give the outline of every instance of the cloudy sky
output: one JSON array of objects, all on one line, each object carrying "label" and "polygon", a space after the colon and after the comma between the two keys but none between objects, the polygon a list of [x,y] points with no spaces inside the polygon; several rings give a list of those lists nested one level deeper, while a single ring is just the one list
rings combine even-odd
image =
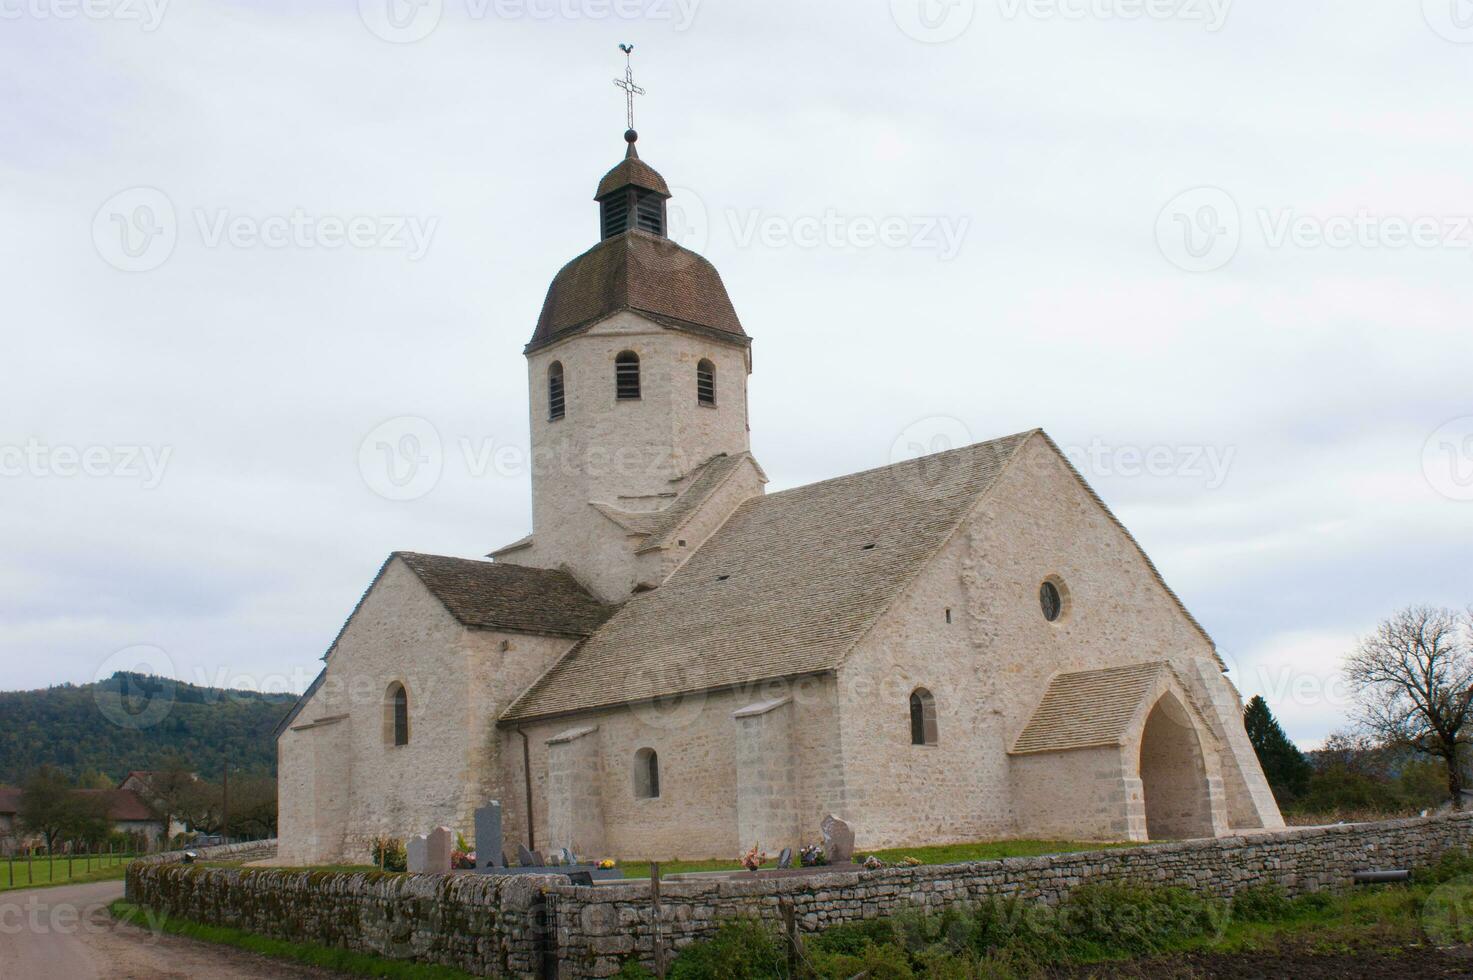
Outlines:
[{"label": "cloudy sky", "polygon": [[[1295,738],[1313,743],[1344,722],[1336,662],[1379,618],[1410,602],[1473,602],[1473,222],[1467,94],[1473,79],[1473,11],[1464,0],[949,0],[340,0],[307,5],[276,0],[0,0],[0,181],[5,381],[0,404],[0,689],[32,688],[145,664],[194,682],[300,689],[384,556],[395,548],[474,556],[524,535],[530,522],[523,346],[553,272],[596,239],[595,182],[623,153],[622,40],[635,42],[642,155],[671,181],[678,236],[718,264],[754,345],[753,447],[778,489],[889,462],[912,447],[1044,427],[1069,451],[1215,637],[1244,694],[1265,693]],[[438,477],[397,487],[374,448],[407,432],[425,436]]]}]

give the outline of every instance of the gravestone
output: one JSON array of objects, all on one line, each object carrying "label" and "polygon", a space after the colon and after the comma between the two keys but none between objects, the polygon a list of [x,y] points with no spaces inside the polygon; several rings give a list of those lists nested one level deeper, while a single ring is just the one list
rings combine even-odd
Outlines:
[{"label": "gravestone", "polygon": [[500,854],[501,862],[500,867],[505,868],[510,868],[513,866],[505,850],[503,849]]},{"label": "gravestone", "polygon": [[533,850],[531,853],[534,864],[531,866],[542,867],[546,867],[547,865],[545,858],[540,850]]},{"label": "gravestone", "polygon": [[427,837],[427,858],[428,870],[433,873],[448,873],[452,868],[452,855],[455,839],[454,833],[450,828],[441,826],[432,831]]},{"label": "gravestone", "polygon": [[540,866],[541,862],[535,856],[532,851],[528,850],[525,845],[518,844],[518,865],[521,867],[533,867]]},{"label": "gravestone", "polygon": [[422,834],[411,837],[406,843],[406,868],[409,873],[420,874],[429,872],[428,859],[428,836]]},{"label": "gravestone", "polygon": [[777,867],[780,869],[788,869],[792,867],[792,853],[791,849],[785,847],[780,853]]},{"label": "gravestone", "polygon": [[824,849],[829,862],[835,865],[852,863],[855,839],[852,828],[844,821],[830,814],[823,819],[820,829],[823,839]]},{"label": "gravestone", "polygon": [[501,804],[497,801],[491,801],[485,806],[477,809],[474,814],[476,843],[477,865],[482,868],[493,867],[498,857],[502,855],[503,833]]},{"label": "gravestone", "polygon": [[577,864],[576,857],[570,848],[565,847],[560,850],[559,854],[562,864],[569,866],[573,866]]}]

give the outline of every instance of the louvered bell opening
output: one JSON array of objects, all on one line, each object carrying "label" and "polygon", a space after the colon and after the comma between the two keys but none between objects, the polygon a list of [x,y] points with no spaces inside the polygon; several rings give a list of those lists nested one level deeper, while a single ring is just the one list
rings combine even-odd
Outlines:
[{"label": "louvered bell opening", "polygon": [[660,236],[665,234],[664,198],[652,191],[638,191],[636,201],[636,219],[638,229]]},{"label": "louvered bell opening", "polygon": [[707,360],[701,360],[697,367],[697,386],[698,404],[712,406],[716,405],[715,369],[713,364]]},{"label": "louvered bell opening", "polygon": [[641,397],[640,382],[640,368],[638,355],[627,351],[618,355],[616,359],[616,399],[621,400],[636,400]]},{"label": "louvered bell opening", "polygon": [[549,371],[548,391],[549,395],[549,420],[555,420],[562,419],[565,415],[565,398],[563,369],[561,363],[554,363]]},{"label": "louvered bell opening", "polygon": [[601,204],[602,238],[607,239],[625,233],[630,227],[630,204],[629,195],[621,192],[604,199]]}]

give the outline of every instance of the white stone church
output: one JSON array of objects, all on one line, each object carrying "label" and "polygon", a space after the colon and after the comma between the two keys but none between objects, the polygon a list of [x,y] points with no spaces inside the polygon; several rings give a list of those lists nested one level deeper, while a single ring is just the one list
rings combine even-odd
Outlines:
[{"label": "white stone church", "polygon": [[770,852],[817,839],[820,819],[832,812],[853,825],[861,849],[1012,837],[1125,840],[1202,837],[1283,825],[1241,722],[1241,703],[1209,638],[1131,536],[1041,430],[772,494],[749,448],[747,393],[752,344],[713,265],[666,238],[667,182],[637,156],[632,131],[626,158],[598,184],[601,241],[557,272],[527,347],[533,467],[533,533],[479,560],[396,552],[382,566],[325,656],[325,669],[279,728],[281,859],[294,865],[365,860],[376,836],[406,837],[444,824],[472,836],[474,809],[501,800],[508,844],[627,859],[732,858],[756,843]]}]

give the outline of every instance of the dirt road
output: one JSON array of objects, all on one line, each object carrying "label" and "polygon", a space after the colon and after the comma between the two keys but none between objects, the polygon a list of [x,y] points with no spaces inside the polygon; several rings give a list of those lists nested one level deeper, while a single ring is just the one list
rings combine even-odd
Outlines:
[{"label": "dirt road", "polygon": [[208,978],[212,980],[248,980],[265,977],[280,980],[322,980],[339,974],[300,967],[228,948],[152,932],[146,927],[120,925],[109,916],[107,906],[124,895],[122,881],[0,893],[0,980],[156,980],[160,978]]}]

